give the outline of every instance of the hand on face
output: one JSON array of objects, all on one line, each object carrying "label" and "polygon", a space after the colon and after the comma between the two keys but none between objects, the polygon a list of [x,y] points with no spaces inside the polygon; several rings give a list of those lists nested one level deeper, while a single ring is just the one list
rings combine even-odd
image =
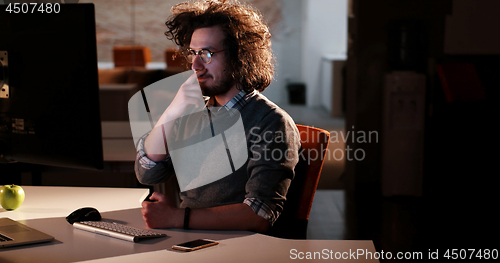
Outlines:
[{"label": "hand on face", "polygon": [[183,83],[177,92],[173,100],[158,121],[157,126],[174,120],[184,115],[192,113],[195,109],[199,109],[203,107],[205,103],[201,91],[200,87],[197,81],[197,75],[194,73]]}]

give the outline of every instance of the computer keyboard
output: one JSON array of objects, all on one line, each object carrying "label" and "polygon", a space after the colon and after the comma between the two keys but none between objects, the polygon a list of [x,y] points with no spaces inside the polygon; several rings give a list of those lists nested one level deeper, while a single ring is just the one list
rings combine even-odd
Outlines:
[{"label": "computer keyboard", "polygon": [[114,222],[102,221],[82,221],[80,222],[74,222],[73,225],[75,228],[99,234],[133,242],[137,242],[143,239],[153,238],[160,237],[164,237],[168,235],[161,233],[149,230],[142,229],[129,226]]},{"label": "computer keyboard", "polygon": [[0,235],[0,242],[9,241],[11,241],[14,240],[10,238],[1,234]]}]

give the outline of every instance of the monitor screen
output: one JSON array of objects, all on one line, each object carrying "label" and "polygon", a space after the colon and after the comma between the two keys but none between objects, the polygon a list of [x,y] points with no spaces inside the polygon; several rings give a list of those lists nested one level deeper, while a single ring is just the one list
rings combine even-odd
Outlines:
[{"label": "monitor screen", "polygon": [[55,9],[50,13],[33,11],[25,12],[21,9],[18,13],[7,10],[7,5],[0,5],[0,158],[0,162],[17,162],[74,168],[103,169],[103,159],[100,116],[99,111],[99,95],[94,8],[94,4],[61,4],[59,9]]}]

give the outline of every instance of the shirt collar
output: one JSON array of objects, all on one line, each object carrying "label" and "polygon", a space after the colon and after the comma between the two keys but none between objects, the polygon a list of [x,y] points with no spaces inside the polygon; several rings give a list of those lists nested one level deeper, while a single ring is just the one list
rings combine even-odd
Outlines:
[{"label": "shirt collar", "polygon": [[[248,102],[250,98],[254,96],[258,91],[255,90],[249,93],[248,93],[243,90],[242,90],[229,101],[221,107],[220,106],[219,110],[223,108],[224,108],[229,111],[231,109],[238,110],[238,111],[242,109]],[[213,108],[212,101],[209,96],[204,96],[205,102],[206,100],[205,107],[206,107],[210,108],[209,109]]]}]

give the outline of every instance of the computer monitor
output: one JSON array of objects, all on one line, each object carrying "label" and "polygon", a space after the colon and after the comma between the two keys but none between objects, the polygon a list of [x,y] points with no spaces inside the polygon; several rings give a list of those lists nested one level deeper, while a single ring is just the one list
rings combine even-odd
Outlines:
[{"label": "computer monitor", "polygon": [[94,4],[61,4],[58,10],[54,9],[51,13],[20,9],[18,13],[6,10],[7,5],[0,5],[0,170],[4,162],[18,162],[72,168],[103,169],[103,159],[100,116]]}]

